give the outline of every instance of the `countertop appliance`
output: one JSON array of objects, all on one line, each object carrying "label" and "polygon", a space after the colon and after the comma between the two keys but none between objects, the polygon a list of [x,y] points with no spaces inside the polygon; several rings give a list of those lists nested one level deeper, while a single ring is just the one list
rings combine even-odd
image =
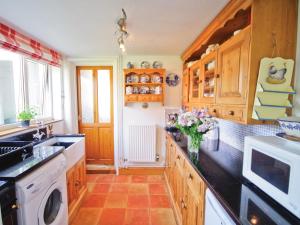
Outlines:
[{"label": "countertop appliance", "polygon": [[205,218],[205,225],[236,225],[231,218],[227,213],[220,203],[209,189],[206,190]]},{"label": "countertop appliance", "polygon": [[300,197],[299,193],[300,181],[299,177],[300,165],[300,143],[291,141],[275,136],[250,136],[245,138],[245,142],[243,166],[243,176],[271,197],[297,217],[300,218]]},{"label": "countertop appliance", "polygon": [[68,225],[68,207],[67,198],[66,175],[66,161],[64,155],[60,154],[28,175],[16,182],[16,190],[18,202],[20,205],[18,212],[18,217],[19,225]]},{"label": "countertop appliance", "polygon": [[271,224],[286,225],[290,225],[290,223],[281,215],[277,212],[269,205],[262,199],[246,186],[244,185],[242,186],[241,205],[240,218],[243,224],[246,225],[267,225]]},{"label": "countertop appliance", "polygon": [[14,184],[10,183],[11,182],[0,181],[0,203],[1,207],[0,218],[0,224],[7,225],[18,225],[17,218],[17,210],[16,197]]}]

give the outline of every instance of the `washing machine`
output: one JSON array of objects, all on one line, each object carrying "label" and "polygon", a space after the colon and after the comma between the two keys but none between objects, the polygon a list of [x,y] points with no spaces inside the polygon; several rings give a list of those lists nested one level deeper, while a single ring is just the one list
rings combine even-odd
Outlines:
[{"label": "washing machine", "polygon": [[68,207],[67,198],[66,175],[66,161],[64,155],[60,154],[22,179],[16,182],[16,189],[17,201],[19,205],[18,214],[18,221],[19,225],[68,225]]}]

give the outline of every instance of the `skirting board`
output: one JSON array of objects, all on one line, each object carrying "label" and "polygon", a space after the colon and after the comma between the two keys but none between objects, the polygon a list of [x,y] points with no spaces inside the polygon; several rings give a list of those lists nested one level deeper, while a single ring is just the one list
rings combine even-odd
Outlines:
[{"label": "skirting board", "polygon": [[119,174],[122,175],[162,175],[164,172],[165,167],[132,167],[128,168],[120,168],[119,170]]}]

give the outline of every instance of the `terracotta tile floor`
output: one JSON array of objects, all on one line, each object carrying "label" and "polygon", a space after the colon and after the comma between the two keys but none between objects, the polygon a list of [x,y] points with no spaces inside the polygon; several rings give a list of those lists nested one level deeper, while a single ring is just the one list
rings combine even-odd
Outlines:
[{"label": "terracotta tile floor", "polygon": [[170,201],[163,176],[157,175],[139,176],[141,175],[119,175],[121,176],[111,175],[93,174],[91,175],[87,175],[88,185],[88,193],[72,225],[176,225],[176,224]]}]

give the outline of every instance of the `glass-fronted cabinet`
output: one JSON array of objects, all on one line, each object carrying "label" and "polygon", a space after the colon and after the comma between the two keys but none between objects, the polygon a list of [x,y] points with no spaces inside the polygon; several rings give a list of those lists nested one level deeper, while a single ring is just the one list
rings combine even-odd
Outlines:
[{"label": "glass-fronted cabinet", "polygon": [[201,67],[201,61],[197,61],[190,69],[190,99],[189,97],[190,102],[199,102],[200,98],[199,100],[201,89],[200,91],[201,86],[201,82],[202,82],[201,78],[202,74]]},{"label": "glass-fronted cabinet", "polygon": [[203,75],[199,83],[203,85],[200,89],[203,91],[200,93],[200,100],[201,102],[210,103],[215,103],[216,83],[216,59],[217,55],[216,52],[211,53],[201,60]]}]

